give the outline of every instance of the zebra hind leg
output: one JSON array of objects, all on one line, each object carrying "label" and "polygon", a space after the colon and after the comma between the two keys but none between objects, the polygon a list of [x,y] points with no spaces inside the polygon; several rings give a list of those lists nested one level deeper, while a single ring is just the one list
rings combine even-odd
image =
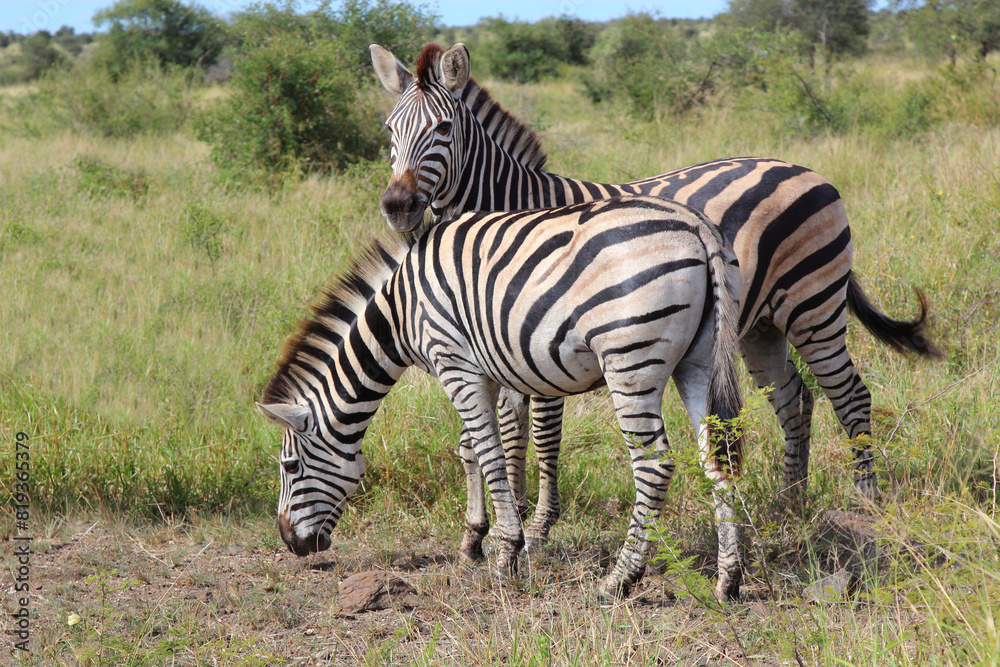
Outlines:
[{"label": "zebra hind leg", "polygon": [[757,323],[740,342],[741,353],[757,388],[770,388],[768,399],[781,425],[785,438],[783,468],[783,483],[779,493],[784,506],[788,509],[798,511],[804,506],[806,496],[813,398],[788,353],[788,345],[783,334],[772,323],[762,320]]},{"label": "zebra hind leg", "polygon": [[700,457],[705,474],[712,483],[718,546],[717,562],[718,568],[718,580],[714,590],[715,597],[722,603],[739,601],[744,561],[739,533],[739,523],[734,503],[733,474],[739,470],[742,441],[712,442],[711,430],[703,420],[705,415],[714,415],[723,420],[733,419],[740,413],[739,399],[719,402],[710,399],[712,348],[713,338],[703,334],[688,356],[674,369],[673,380],[696,433]]},{"label": "zebra hind leg", "polygon": [[484,491],[483,474],[473,449],[470,435],[463,424],[460,439],[459,452],[466,475],[467,494],[466,527],[460,546],[460,556],[468,562],[480,562],[484,560],[483,541],[489,531],[489,520],[486,509]]},{"label": "zebra hind leg", "polygon": [[636,492],[636,498],[625,542],[612,570],[601,583],[598,592],[602,600],[624,599],[644,574],[648,549],[647,531],[649,524],[662,508],[666,492],[675,468],[674,461],[670,454],[661,413],[663,384],[656,388],[643,388],[625,383],[617,390],[610,378],[608,383],[615,405],[617,418],[629,450]]},{"label": "zebra hind leg", "polygon": [[535,398],[532,402],[532,436],[535,445],[539,468],[539,484],[538,501],[534,515],[530,524],[525,530],[526,548],[543,543],[547,540],[550,528],[555,524],[560,514],[560,507],[558,491],[557,463],[561,441],[564,406],[565,398]]},{"label": "zebra hind leg", "polygon": [[526,454],[528,437],[529,397],[507,389],[501,389],[497,406],[499,430],[505,456],[508,480],[522,521],[528,516],[529,504],[526,487]]},{"label": "zebra hind leg", "polygon": [[871,394],[854,365],[846,346],[845,336],[841,337],[830,344],[821,348],[808,345],[797,346],[800,355],[809,365],[831,403],[836,415],[848,438],[857,443],[854,448],[854,479],[855,487],[861,497],[870,503],[876,501],[877,477],[874,467],[874,457],[870,444],[870,434]]}]

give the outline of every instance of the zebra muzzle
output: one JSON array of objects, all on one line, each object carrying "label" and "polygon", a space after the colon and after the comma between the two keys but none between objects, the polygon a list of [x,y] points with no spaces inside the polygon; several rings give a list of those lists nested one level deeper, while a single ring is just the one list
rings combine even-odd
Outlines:
[{"label": "zebra muzzle", "polygon": [[278,525],[280,536],[290,550],[296,555],[301,557],[316,552],[323,551],[331,547],[331,539],[324,531],[320,530],[304,538],[300,538],[294,529],[288,517],[283,514],[279,514]]},{"label": "zebra muzzle", "polygon": [[414,230],[421,224],[426,206],[426,201],[416,192],[415,188],[408,187],[403,180],[392,179],[381,199],[381,209],[390,226],[397,232],[409,232]]}]

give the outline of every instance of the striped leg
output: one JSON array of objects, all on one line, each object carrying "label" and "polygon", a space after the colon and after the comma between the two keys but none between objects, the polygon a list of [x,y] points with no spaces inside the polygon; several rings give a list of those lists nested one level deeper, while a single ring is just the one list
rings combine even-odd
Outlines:
[{"label": "striped leg", "polygon": [[[497,525],[494,533],[499,539],[497,553],[496,572],[503,578],[517,570],[517,556],[524,544],[524,537],[520,519],[507,476],[506,461],[500,440],[496,414],[498,387],[490,381],[456,369],[439,376],[453,404],[459,412],[469,436],[468,440],[491,496],[497,517]],[[466,466],[467,475],[474,473],[474,468]]]},{"label": "striped leg", "polygon": [[[675,370],[673,377],[680,396],[695,429],[701,461],[706,475],[713,484],[713,497],[718,538],[718,579],[714,592],[716,598],[721,602],[738,601],[743,574],[743,561],[733,495],[731,468],[728,461],[720,461],[709,438],[709,430],[703,422],[704,416],[710,414],[709,403],[709,390],[711,369],[703,365],[690,364],[682,362]],[[699,346],[705,352],[711,354],[712,338],[703,336]]]},{"label": "striped leg", "polygon": [[648,549],[647,527],[661,509],[675,466],[673,458],[669,456],[669,447],[661,414],[663,387],[644,388],[631,383],[623,383],[617,388],[609,377],[608,385],[611,390],[619,423],[629,450],[636,493],[636,499],[625,541],[612,572],[600,583],[599,594],[604,599],[620,599],[627,596],[631,588],[644,574]]},{"label": "striped leg", "polygon": [[741,341],[741,352],[755,384],[760,388],[773,387],[768,397],[772,407],[781,424],[785,436],[784,457],[784,478],[780,493],[787,508],[800,508],[805,501],[806,492],[813,399],[789,355],[785,337],[774,325],[761,319]]},{"label": "striped leg", "polygon": [[[848,437],[853,440],[861,436],[870,436],[871,395],[855,367],[846,347],[845,335],[841,334],[837,339],[821,344],[805,344],[795,345],[801,356],[810,367],[831,403],[838,418]],[[855,486],[859,493],[868,500],[875,500],[877,477],[873,469],[874,457],[869,444],[869,438],[862,438],[854,450]]]},{"label": "striped leg", "polygon": [[550,528],[555,524],[560,514],[560,506],[558,493],[557,464],[561,442],[563,414],[565,398],[533,398],[532,419],[532,437],[535,445],[539,466],[539,483],[538,502],[531,524],[526,530],[526,546],[544,543],[547,539]]},{"label": "striped leg", "polygon": [[497,406],[499,429],[505,455],[508,479],[522,521],[526,518],[529,511],[529,505],[526,486],[526,456],[528,436],[529,406],[529,397],[508,389],[501,389]]},{"label": "striped leg", "polygon": [[466,475],[467,493],[466,528],[460,547],[460,556],[472,562],[479,562],[485,559],[482,543],[489,530],[489,519],[487,514],[484,493],[483,474],[473,449],[471,436],[463,423],[460,437],[459,452]]},{"label": "striped leg", "polygon": [[[810,368],[830,401],[841,424],[850,439],[870,435],[871,395],[857,371],[846,347],[848,284],[851,278],[849,274],[841,280],[831,280],[831,285],[838,289],[827,289],[815,295],[799,295],[798,302],[812,305],[811,310],[802,313],[801,307],[791,312],[793,317],[787,326],[787,338]],[[869,438],[862,438],[855,450],[855,486],[863,497],[873,501],[876,488],[876,476],[873,470],[873,455],[869,447]]]}]

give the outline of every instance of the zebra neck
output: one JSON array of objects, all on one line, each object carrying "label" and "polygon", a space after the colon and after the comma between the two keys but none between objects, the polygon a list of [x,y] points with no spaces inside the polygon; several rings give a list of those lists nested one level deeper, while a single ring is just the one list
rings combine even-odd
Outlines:
[{"label": "zebra neck", "polygon": [[366,306],[344,337],[331,359],[331,380],[328,395],[333,394],[335,417],[345,430],[356,435],[359,442],[384,398],[412,362],[400,354],[398,342],[388,304],[383,293],[379,292]]},{"label": "zebra neck", "polygon": [[470,113],[470,130],[466,136],[465,161],[461,176],[450,194],[432,203],[432,210],[437,220],[448,219],[468,211],[500,211],[545,208],[602,199],[622,193],[619,187],[567,178],[522,163],[504,149]]}]

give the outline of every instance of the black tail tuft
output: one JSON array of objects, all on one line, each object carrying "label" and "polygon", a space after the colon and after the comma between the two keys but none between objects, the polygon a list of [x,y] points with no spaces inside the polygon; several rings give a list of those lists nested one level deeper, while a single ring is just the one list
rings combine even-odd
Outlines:
[{"label": "black tail tuft", "polygon": [[[742,407],[742,399],[739,390],[736,368],[735,364],[729,364],[712,379],[709,395],[709,414],[718,417],[723,423],[723,433],[710,433],[710,437],[715,440],[715,459],[723,464],[723,469],[728,468],[729,475],[738,475],[741,467],[743,439],[739,426],[733,420],[739,417]],[[728,375],[723,379],[722,375]]]},{"label": "black tail tuft", "polygon": [[871,304],[854,275],[850,271],[847,292],[847,307],[871,333],[879,340],[897,351],[911,351],[923,356],[935,358],[943,356],[941,352],[925,335],[927,312],[927,302],[922,292],[915,288],[920,304],[920,314],[917,319],[909,322],[894,320],[881,312]]}]

